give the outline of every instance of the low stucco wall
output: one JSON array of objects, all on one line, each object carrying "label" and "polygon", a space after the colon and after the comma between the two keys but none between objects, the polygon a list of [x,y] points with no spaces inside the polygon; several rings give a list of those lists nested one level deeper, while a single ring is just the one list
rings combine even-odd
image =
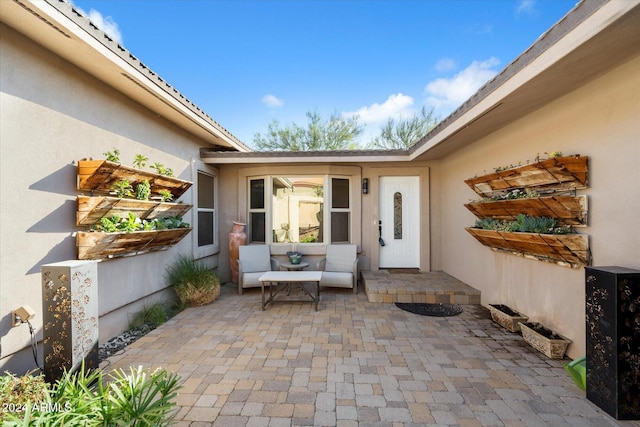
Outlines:
[{"label": "low stucco wall", "polygon": [[441,208],[442,227],[441,246],[443,270],[482,291],[482,304],[504,303],[574,340],[568,351],[569,356],[574,358],[585,354],[585,310],[584,269],[574,269],[493,251],[480,244],[463,229],[474,224],[475,218],[462,204],[479,197],[462,181],[468,178],[490,172],[497,167],[535,159],[537,153],[561,151],[565,154],[581,154],[589,157],[589,188],[577,192],[589,197],[589,225],[576,231],[590,235],[590,245],[594,266],[615,265],[640,269],[640,229],[638,223],[640,208],[640,120],[640,58],[636,58],[607,74],[443,160],[440,166],[442,175]]},{"label": "low stucco wall", "polygon": [[[0,172],[1,207],[0,272],[2,285],[0,289],[0,370],[22,371],[35,368],[32,357],[27,352],[17,353],[29,345],[29,334],[27,326],[11,328],[11,310],[26,304],[32,306],[37,313],[42,313],[40,269],[42,265],[76,258],[75,232],[81,228],[75,226],[76,210],[76,161],[86,157],[101,158],[106,150],[120,149],[121,163],[129,165],[137,153],[148,156],[150,164],[158,162],[172,168],[178,177],[194,182],[194,160],[203,144],[162,119],[3,25],[1,29],[0,94],[1,141]],[[100,341],[103,342],[126,329],[132,314],[159,301],[173,297],[163,277],[166,265],[179,253],[192,253],[195,237],[193,231],[176,246],[167,251],[101,262],[98,269],[100,325]],[[42,315],[37,315],[32,322],[42,340]],[[185,203],[194,204],[194,191],[189,191],[181,198]],[[184,221],[194,224],[197,218],[193,209],[185,216]],[[215,256],[206,260],[213,267],[218,260]]]}]

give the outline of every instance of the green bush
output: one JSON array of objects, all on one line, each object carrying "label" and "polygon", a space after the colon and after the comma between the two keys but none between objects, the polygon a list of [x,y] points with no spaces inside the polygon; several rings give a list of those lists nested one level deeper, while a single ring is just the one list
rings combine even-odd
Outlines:
[{"label": "green bush", "polygon": [[85,370],[84,366],[77,372],[66,374],[42,395],[30,396],[24,395],[22,400],[24,411],[4,414],[3,426],[112,426],[136,426],[145,427],[170,425],[175,414],[174,410],[177,391],[181,386],[178,375],[161,369],[151,372],[140,367],[131,369],[128,373],[122,370],[117,370],[105,377],[101,370]]},{"label": "green bush", "polygon": [[186,255],[179,255],[173,264],[166,268],[166,278],[175,291],[179,299],[181,308],[192,306],[199,306],[208,304],[214,301],[220,293],[220,281],[216,274],[206,266],[195,261],[194,258]]},{"label": "green bush", "polygon": [[151,306],[135,314],[129,325],[130,329],[138,328],[144,325],[149,325],[152,329],[166,322],[171,315],[169,308],[163,304],[159,303]]}]

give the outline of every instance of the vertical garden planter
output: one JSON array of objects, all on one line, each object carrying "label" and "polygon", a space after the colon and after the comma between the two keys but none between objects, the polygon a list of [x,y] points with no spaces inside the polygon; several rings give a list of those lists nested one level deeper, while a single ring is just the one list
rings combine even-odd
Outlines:
[{"label": "vertical garden planter", "polygon": [[529,188],[546,192],[582,189],[587,187],[588,163],[587,156],[576,156],[554,157],[517,167],[501,170],[494,173],[472,178],[464,181],[481,197],[488,197],[497,192],[501,192],[516,188]]},{"label": "vertical garden planter", "polygon": [[469,227],[467,231],[482,244],[491,248],[515,253],[545,261],[560,263],[575,268],[580,268],[590,263],[588,235],[580,234],[546,234],[489,230]]},{"label": "vertical garden planter", "polygon": [[[88,230],[93,230],[94,225],[101,223],[102,218],[111,218],[116,217],[126,219],[131,215],[141,221],[145,220],[150,221],[176,217],[180,218],[192,208],[190,204],[161,202],[163,190],[169,191],[175,200],[191,187],[192,183],[176,178],[124,166],[120,164],[104,160],[80,160],[78,164],[78,189],[90,192],[91,196],[79,195],[77,199],[78,204],[76,222],[77,226],[86,226]],[[192,230],[185,223],[183,228],[169,228],[165,225],[161,228],[142,231],[124,232],[80,231],[76,233],[77,256],[79,260],[101,260],[124,256],[136,255],[153,251],[164,250],[177,243]],[[115,184],[126,179],[132,187],[145,181],[149,183],[151,200],[111,197]]]}]

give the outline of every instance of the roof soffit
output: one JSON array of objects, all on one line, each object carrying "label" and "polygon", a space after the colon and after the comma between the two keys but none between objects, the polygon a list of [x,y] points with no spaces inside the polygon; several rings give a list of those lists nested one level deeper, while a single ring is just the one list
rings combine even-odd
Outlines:
[{"label": "roof soffit", "polygon": [[[411,149],[413,158],[424,160],[443,158],[454,151],[474,142],[536,110],[546,104],[576,89],[639,54],[640,48],[640,1],[623,2],[582,2],[555,26],[546,33],[529,49],[514,61],[499,75],[482,88],[460,108]],[[534,58],[526,58],[527,54],[535,54]],[[524,65],[517,64],[524,59]]]},{"label": "roof soffit", "polygon": [[247,151],[250,149],[174,88],[167,83],[124,48],[112,40],[65,1],[49,0],[34,2],[27,0],[0,0],[0,20],[75,65],[159,115],[221,150],[234,150]]}]

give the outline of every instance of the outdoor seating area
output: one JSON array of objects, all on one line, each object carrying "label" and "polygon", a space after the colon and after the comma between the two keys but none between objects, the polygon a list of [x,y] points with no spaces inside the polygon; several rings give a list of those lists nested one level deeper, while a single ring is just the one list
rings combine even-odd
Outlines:
[{"label": "outdoor seating area", "polygon": [[277,304],[262,312],[260,289],[249,289],[240,297],[233,286],[226,284],[214,305],[187,309],[100,365],[108,371],[131,366],[162,367],[178,373],[184,382],[177,398],[177,426],[407,426],[411,425],[516,426],[550,425],[611,426],[635,426],[634,422],[615,421],[589,401],[564,370],[562,360],[550,360],[524,343],[521,336],[510,332],[493,322],[487,309],[479,305],[464,305],[461,315],[450,317],[427,317],[402,311],[393,304],[369,303],[364,291],[355,295],[347,289],[329,289],[323,292],[319,312],[309,304]]}]

